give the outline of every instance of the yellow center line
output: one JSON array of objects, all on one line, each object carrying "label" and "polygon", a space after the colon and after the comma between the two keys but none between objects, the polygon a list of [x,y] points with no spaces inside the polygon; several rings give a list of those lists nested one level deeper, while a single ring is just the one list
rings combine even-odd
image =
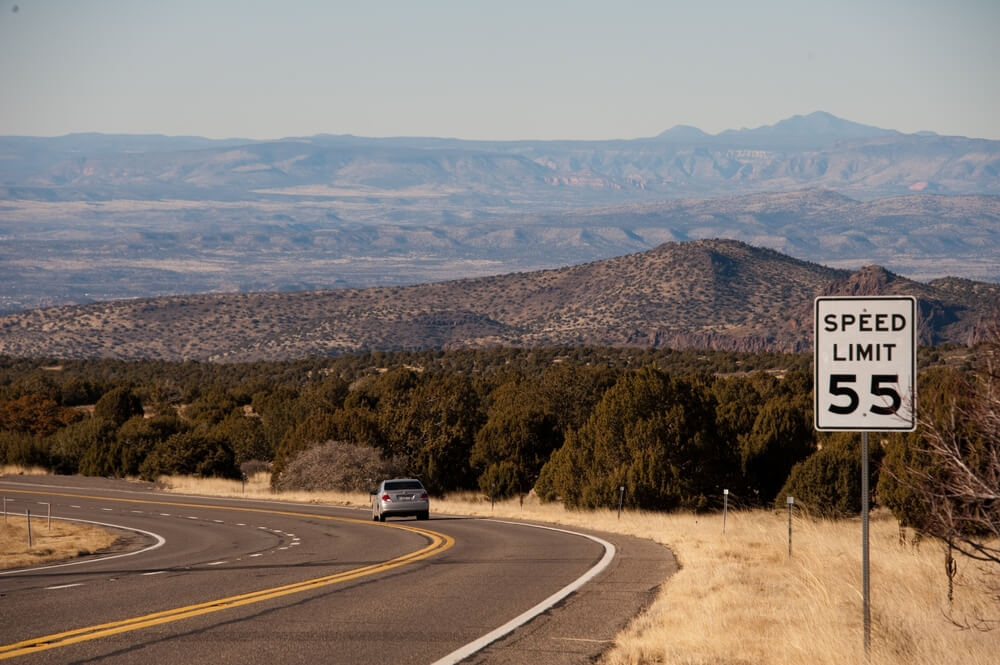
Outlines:
[{"label": "yellow center line", "polygon": [[[448,535],[412,526],[379,524],[378,526],[401,529],[416,533],[430,540],[430,544],[419,550],[382,562],[330,575],[275,587],[116,621],[34,638],[7,645],[0,645],[0,660],[7,659],[157,625],[181,620],[306,591],[379,573],[431,557],[453,547],[455,540]],[[368,524],[368,521],[317,514],[243,507],[132,499],[120,499],[86,495],[4,489],[5,492],[94,499],[105,501],[240,511]]]}]

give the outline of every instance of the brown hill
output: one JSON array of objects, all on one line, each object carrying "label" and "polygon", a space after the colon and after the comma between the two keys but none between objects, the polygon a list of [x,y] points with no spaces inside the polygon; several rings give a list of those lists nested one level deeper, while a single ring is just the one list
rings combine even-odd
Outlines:
[{"label": "brown hill", "polygon": [[284,359],[372,350],[549,345],[669,346],[745,350],[805,350],[811,347],[813,297],[832,294],[911,294],[921,299],[921,342],[967,344],[980,338],[995,320],[1000,304],[1000,285],[948,278],[927,284],[911,281],[873,265],[855,273],[820,266],[729,239],[667,243],[647,252],[558,269],[404,287],[168,297],[35,310],[0,317],[0,355],[25,356],[191,359],[227,362]]}]

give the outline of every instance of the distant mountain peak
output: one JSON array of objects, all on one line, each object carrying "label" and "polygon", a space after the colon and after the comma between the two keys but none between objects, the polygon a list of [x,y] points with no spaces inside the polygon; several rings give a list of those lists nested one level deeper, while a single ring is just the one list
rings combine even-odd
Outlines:
[{"label": "distant mountain peak", "polygon": [[655,138],[688,143],[728,143],[738,147],[767,149],[778,148],[818,149],[840,141],[899,135],[900,132],[849,121],[824,111],[815,111],[805,115],[793,115],[774,124],[753,128],[729,129],[714,135],[707,134],[700,129],[689,125],[677,125],[660,134]]},{"label": "distant mountain peak", "polygon": [[698,141],[710,138],[710,135],[695,126],[679,124],[658,134],[655,138],[678,141]]},{"label": "distant mountain peak", "polygon": [[816,111],[807,115],[796,115],[778,122],[772,126],[774,131],[787,132],[796,132],[816,134],[834,134],[842,136],[849,135],[853,137],[868,137],[882,135],[894,135],[900,132],[854,122],[840,118],[824,111]]},{"label": "distant mountain peak", "polygon": [[795,115],[771,125],[762,126],[754,129],[728,130],[719,134],[720,138],[738,142],[761,143],[790,148],[803,149],[818,149],[846,140],[868,139],[878,137],[899,135],[899,132],[854,122],[840,118],[824,111],[816,111],[806,115]]}]

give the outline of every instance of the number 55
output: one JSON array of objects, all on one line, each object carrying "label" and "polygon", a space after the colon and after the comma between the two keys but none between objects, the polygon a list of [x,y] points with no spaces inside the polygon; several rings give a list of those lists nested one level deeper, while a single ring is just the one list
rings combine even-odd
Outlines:
[{"label": "number 55", "polygon": [[[889,406],[874,404],[870,406],[869,411],[878,415],[892,415],[898,411],[902,403],[901,396],[891,384],[898,384],[898,375],[873,375],[871,379],[870,394],[877,397],[888,398],[890,402]],[[830,379],[829,392],[833,395],[839,397],[846,397],[848,401],[847,405],[832,404],[827,408],[830,412],[841,415],[850,414],[857,410],[860,403],[859,395],[853,388],[846,384],[854,384],[857,380],[857,376],[853,374],[831,374]]]}]

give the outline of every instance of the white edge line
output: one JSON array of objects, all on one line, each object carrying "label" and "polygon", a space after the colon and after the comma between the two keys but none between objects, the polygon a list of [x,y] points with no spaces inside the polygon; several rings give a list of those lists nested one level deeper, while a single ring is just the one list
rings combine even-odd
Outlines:
[{"label": "white edge line", "polygon": [[156,540],[154,544],[142,549],[130,552],[57,564],[16,569],[12,570],[0,571],[0,576],[79,565],[127,557],[145,553],[157,549],[166,543],[166,539],[156,533],[126,526],[73,518],[53,517],[52,519],[90,524],[134,532],[150,536]]},{"label": "white edge line", "polygon": [[501,523],[549,530],[583,537],[602,545],[605,550],[604,555],[597,564],[576,580],[505,624],[436,661],[431,665],[455,665],[540,615],[579,589],[608,567],[617,552],[614,545],[600,538],[586,534],[553,527],[499,520],[488,520]]}]

